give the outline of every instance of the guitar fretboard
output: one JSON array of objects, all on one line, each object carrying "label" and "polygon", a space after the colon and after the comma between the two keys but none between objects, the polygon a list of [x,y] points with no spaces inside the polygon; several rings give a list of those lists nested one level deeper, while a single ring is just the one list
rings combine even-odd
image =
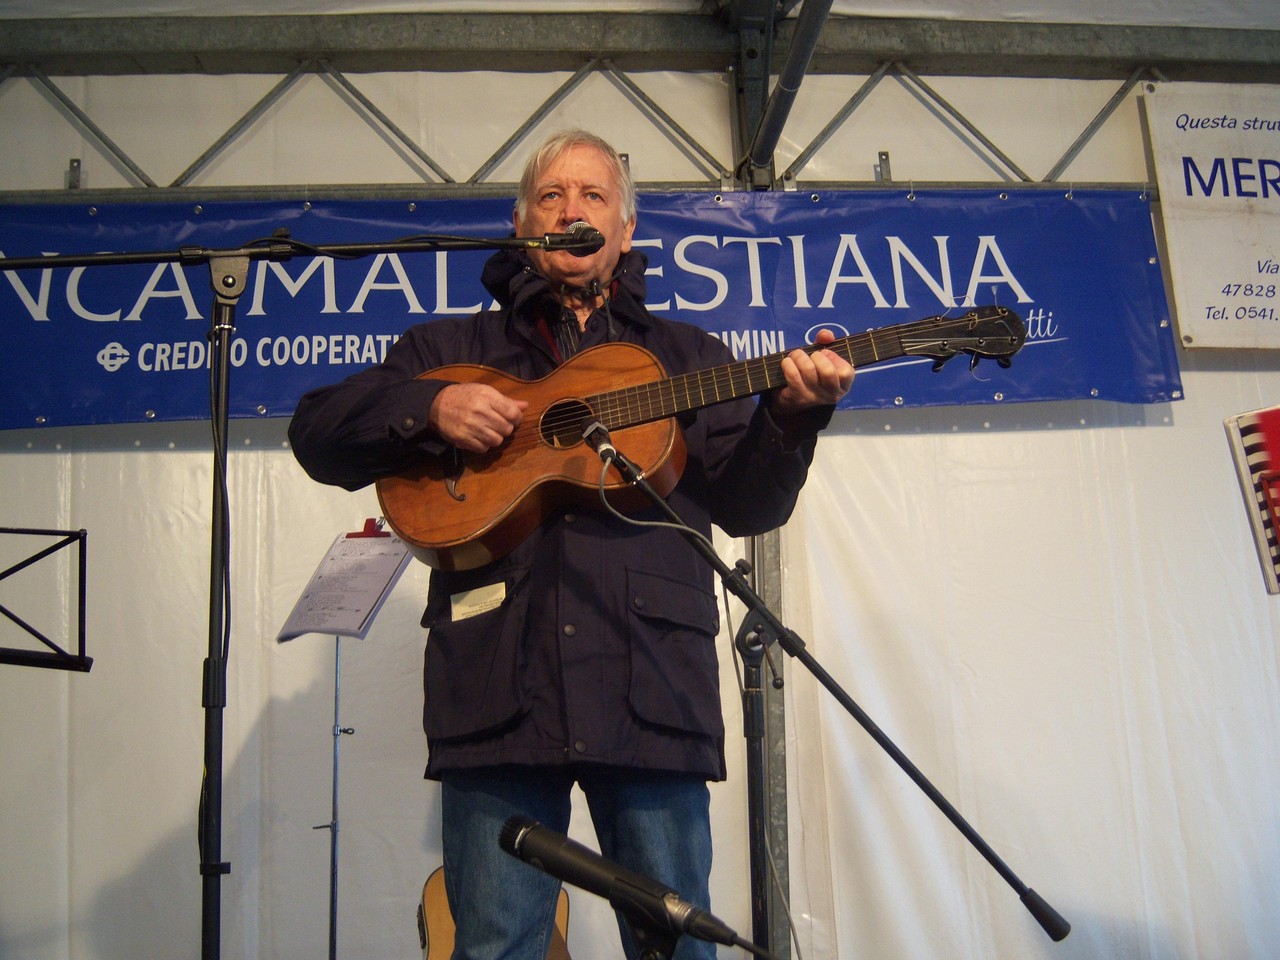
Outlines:
[{"label": "guitar fretboard", "polygon": [[[784,351],[762,357],[715,366],[661,380],[597,394],[584,399],[608,429],[618,429],[667,418],[685,412],[764,392],[785,385],[781,362],[790,351]],[[905,355],[901,328],[889,328],[840,338],[826,345],[814,344],[801,348],[810,353],[826,348],[843,357],[857,368]]]}]

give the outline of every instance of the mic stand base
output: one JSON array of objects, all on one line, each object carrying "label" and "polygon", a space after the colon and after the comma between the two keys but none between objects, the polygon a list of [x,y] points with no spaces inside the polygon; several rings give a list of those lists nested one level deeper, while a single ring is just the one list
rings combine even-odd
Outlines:
[{"label": "mic stand base", "polygon": [[646,923],[637,923],[634,916],[627,915],[639,949],[640,960],[671,960],[679,936],[672,936],[668,930]]}]

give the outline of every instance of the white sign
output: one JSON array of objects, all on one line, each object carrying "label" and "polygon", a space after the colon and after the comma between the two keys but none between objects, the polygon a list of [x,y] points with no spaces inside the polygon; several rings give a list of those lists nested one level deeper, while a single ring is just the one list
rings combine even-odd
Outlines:
[{"label": "white sign", "polygon": [[1149,84],[1144,102],[1159,191],[1174,302],[1184,346],[1280,348],[1280,86],[1180,83]]}]

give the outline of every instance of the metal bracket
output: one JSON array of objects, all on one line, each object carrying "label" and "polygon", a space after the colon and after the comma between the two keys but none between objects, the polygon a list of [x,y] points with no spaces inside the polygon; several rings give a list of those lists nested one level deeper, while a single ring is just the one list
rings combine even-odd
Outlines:
[{"label": "metal bracket", "polygon": [[877,182],[888,182],[892,181],[892,177],[890,159],[890,155],[888,151],[883,150],[878,152],[877,158],[877,162],[874,169],[874,177]]}]

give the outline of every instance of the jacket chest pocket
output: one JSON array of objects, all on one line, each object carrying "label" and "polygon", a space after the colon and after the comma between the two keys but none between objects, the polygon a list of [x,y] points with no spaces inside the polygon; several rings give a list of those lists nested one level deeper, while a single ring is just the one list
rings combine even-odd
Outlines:
[{"label": "jacket chest pocket", "polygon": [[690,733],[718,737],[724,732],[719,697],[719,668],[714,644],[719,625],[715,595],[690,583],[634,569],[628,572],[628,621],[631,673],[629,700],[632,710],[642,721]]},{"label": "jacket chest pocket", "polygon": [[521,682],[525,654],[522,639],[528,608],[527,569],[508,569],[503,580],[451,593],[441,590],[431,598],[422,624],[429,629],[424,664],[424,726],[429,739],[463,739],[490,735],[513,723],[528,710],[528,698]]}]

